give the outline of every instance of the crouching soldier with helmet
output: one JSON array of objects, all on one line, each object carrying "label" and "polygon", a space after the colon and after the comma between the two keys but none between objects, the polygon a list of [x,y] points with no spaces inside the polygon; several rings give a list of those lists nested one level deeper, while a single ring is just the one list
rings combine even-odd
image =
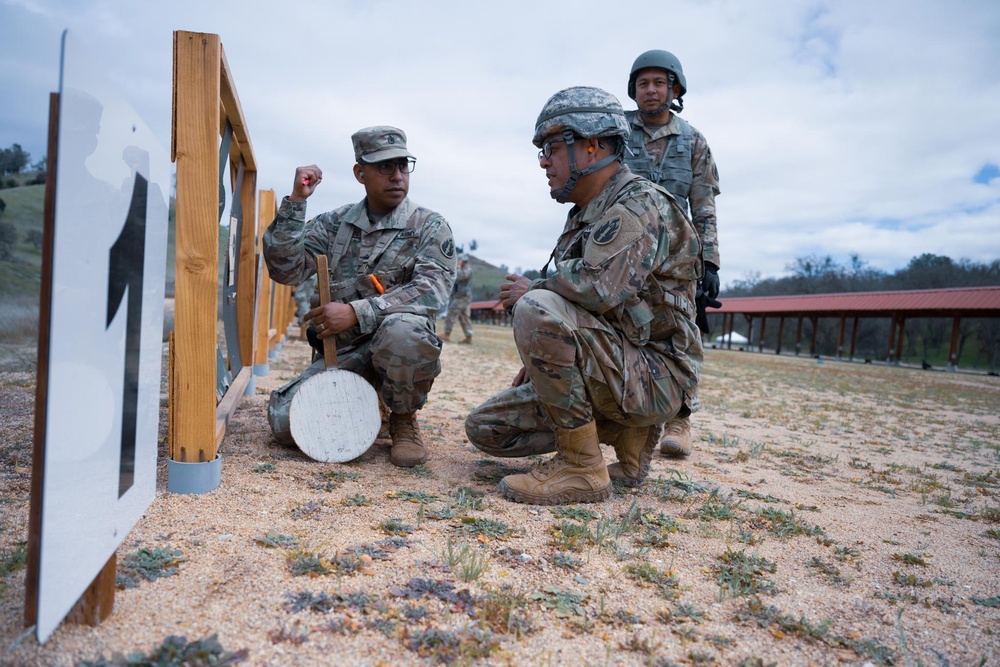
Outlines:
[{"label": "crouching soldier with helmet", "polygon": [[[533,139],[554,200],[574,203],[551,257],[538,280],[509,274],[499,294],[504,307],[513,310],[513,333],[523,366],[510,386],[474,410],[466,419],[467,436],[477,448],[494,456],[512,457],[556,452],[555,456],[528,473],[506,476],[500,484],[505,496],[520,503],[549,504],[602,501],[611,495],[611,479],[638,486],[645,479],[663,424],[690,410],[689,400],[696,390],[703,353],[694,310],[695,286],[701,271],[699,238],[681,207],[658,186],[632,173],[622,160],[630,126],[616,97],[596,87],[573,87],[558,92],[547,101],[537,120]],[[601,452],[601,443],[612,446],[619,460],[608,467]]]}]

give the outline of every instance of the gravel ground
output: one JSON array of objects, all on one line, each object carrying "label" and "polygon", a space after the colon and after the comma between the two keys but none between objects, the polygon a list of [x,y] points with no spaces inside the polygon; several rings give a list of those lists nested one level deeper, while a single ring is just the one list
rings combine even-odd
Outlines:
[{"label": "gravel ground", "polygon": [[[647,483],[639,490],[620,489],[604,504],[548,508],[510,503],[496,493],[499,477],[537,461],[489,459],[469,445],[462,426],[467,412],[510,382],[519,366],[508,328],[479,326],[472,346],[446,344],[444,369],[419,420],[432,456],[427,464],[408,471],[391,466],[384,437],[353,463],[323,464],[271,442],[264,412],[268,393],[307,365],[308,347],[293,337],[231,419],[224,444],[221,487],[199,497],[166,493],[165,412],[161,424],[161,462],[156,499],[117,551],[121,581],[112,616],[98,628],[63,624],[43,647],[23,627],[24,569],[17,565],[26,538],[34,380],[32,373],[0,373],[2,489],[0,499],[0,665],[123,664],[129,653],[152,654],[172,635],[186,638],[181,646],[213,656],[214,664],[282,665],[561,665],[1000,665],[1000,378],[708,349],[702,384],[702,410],[693,417],[695,453],[685,461],[656,457]],[[165,556],[160,578],[146,580],[125,566],[138,553]]]}]

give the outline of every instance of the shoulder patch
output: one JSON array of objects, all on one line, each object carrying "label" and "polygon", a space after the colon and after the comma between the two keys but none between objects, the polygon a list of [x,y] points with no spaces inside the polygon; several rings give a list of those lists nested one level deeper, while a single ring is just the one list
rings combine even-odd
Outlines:
[{"label": "shoulder patch", "polygon": [[602,222],[592,234],[593,242],[599,245],[605,245],[614,240],[621,228],[621,217],[616,217],[609,220]]},{"label": "shoulder patch", "polygon": [[444,256],[449,259],[453,257],[455,253],[455,246],[453,240],[450,238],[441,243],[441,251]]},{"label": "shoulder patch", "polygon": [[619,208],[612,217],[599,222],[585,245],[584,252],[584,260],[591,265],[596,266],[613,257],[633,244],[645,234],[645,229],[639,218],[626,209]]}]

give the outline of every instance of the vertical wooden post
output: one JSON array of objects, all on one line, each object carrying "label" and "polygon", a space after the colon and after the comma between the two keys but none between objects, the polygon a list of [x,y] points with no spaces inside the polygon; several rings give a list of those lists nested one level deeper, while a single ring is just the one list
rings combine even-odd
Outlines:
[{"label": "vertical wooden post", "polygon": [[[265,267],[261,275],[260,291],[258,295],[258,311],[257,336],[254,359],[254,371],[256,375],[268,375],[268,354],[272,316],[271,306],[273,281],[271,280]],[[275,213],[275,195],[273,190],[262,190],[259,195],[258,220],[258,242],[262,244],[262,237]]]},{"label": "vertical wooden post", "polygon": [[256,342],[256,332],[254,328],[254,319],[256,307],[256,284],[258,256],[260,252],[258,243],[256,205],[256,172],[245,169],[240,191],[243,219],[241,230],[239,266],[239,277],[237,287],[237,314],[242,366],[250,368],[254,361],[254,346]]},{"label": "vertical wooden post", "polygon": [[217,35],[179,31],[174,33],[174,87],[172,158],[176,163],[177,194],[176,203],[175,335],[173,385],[178,390],[170,396],[175,416],[169,439],[169,457],[175,461],[189,463],[208,462],[216,459],[216,339],[218,304],[218,215],[206,215],[206,211],[217,211],[219,174],[218,143],[220,81],[219,76],[221,44]]}]

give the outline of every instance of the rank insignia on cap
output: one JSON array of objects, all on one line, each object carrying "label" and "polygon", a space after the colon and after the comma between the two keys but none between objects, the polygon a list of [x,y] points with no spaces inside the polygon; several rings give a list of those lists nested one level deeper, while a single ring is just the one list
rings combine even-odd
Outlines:
[{"label": "rank insignia on cap", "polygon": [[594,232],[592,237],[594,242],[599,245],[607,244],[614,240],[618,233],[621,227],[621,222],[620,218],[615,218],[605,222]]},{"label": "rank insignia on cap", "polygon": [[454,256],[455,251],[455,247],[454,243],[452,239],[448,239],[441,244],[441,250],[444,256],[450,258]]}]

